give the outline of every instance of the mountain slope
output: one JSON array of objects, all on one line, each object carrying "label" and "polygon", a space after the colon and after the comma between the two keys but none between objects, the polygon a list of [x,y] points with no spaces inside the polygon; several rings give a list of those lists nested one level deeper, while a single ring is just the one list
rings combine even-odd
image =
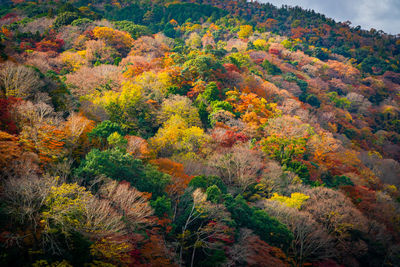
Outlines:
[{"label": "mountain slope", "polygon": [[397,266],[399,262],[400,154],[399,89],[399,39],[381,32],[366,31],[336,22],[312,11],[241,1],[84,1],[62,2],[43,1],[37,2],[16,1],[1,5],[0,125],[1,213],[0,229],[1,264],[45,266],[293,266]]}]

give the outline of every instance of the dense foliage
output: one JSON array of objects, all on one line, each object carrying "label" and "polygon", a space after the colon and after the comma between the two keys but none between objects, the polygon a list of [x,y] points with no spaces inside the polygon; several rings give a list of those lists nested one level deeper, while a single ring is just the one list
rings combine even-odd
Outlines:
[{"label": "dense foliage", "polygon": [[33,1],[13,0],[0,3],[0,266],[399,266],[400,258],[400,38],[372,29],[367,31],[299,7],[281,7],[250,1],[203,0],[199,1],[138,0],[88,1]]}]

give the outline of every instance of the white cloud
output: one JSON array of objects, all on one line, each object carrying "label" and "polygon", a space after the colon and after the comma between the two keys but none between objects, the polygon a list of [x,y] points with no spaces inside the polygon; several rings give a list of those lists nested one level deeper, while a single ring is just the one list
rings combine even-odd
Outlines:
[{"label": "white cloud", "polygon": [[374,28],[378,30],[382,30],[388,33],[395,34],[400,33],[400,0],[322,0],[258,0],[261,2],[269,2],[280,7],[282,4],[294,6],[297,5],[307,9],[312,9],[333,18],[337,21],[345,21],[350,20],[353,26],[359,25],[363,28],[369,30],[370,28]]}]

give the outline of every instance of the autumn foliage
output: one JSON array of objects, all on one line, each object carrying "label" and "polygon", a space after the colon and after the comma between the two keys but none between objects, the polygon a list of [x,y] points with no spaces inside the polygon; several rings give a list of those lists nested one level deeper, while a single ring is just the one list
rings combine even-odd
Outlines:
[{"label": "autumn foliage", "polygon": [[2,1],[0,16],[0,266],[9,266],[349,266],[398,266],[400,251],[400,104],[399,37],[372,29],[368,31],[345,22],[337,22],[312,10],[286,6],[278,7],[257,1],[210,0],[158,1],[21,1]]}]

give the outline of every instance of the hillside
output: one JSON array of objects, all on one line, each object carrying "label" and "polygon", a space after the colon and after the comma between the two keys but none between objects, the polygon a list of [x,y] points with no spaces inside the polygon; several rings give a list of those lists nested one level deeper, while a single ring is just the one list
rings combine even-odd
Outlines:
[{"label": "hillside", "polygon": [[128,0],[98,1],[32,1],[15,0],[0,4],[0,266],[400,266],[400,38],[372,29],[368,31],[335,21],[313,11],[244,1],[145,1]]}]

